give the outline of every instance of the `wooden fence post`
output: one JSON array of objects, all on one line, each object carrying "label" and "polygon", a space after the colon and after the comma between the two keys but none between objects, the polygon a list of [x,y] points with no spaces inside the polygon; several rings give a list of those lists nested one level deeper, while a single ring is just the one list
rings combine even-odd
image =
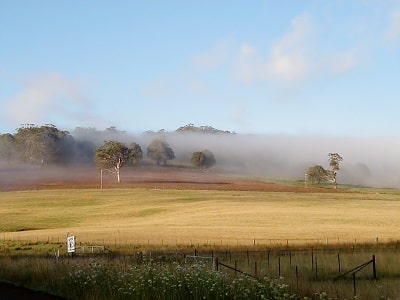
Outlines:
[{"label": "wooden fence post", "polygon": [[281,263],[280,256],[278,256],[278,278],[282,277],[281,276]]},{"label": "wooden fence post", "polygon": [[314,257],[313,248],[311,248],[311,256],[312,270],[314,270]]},{"label": "wooden fence post", "polygon": [[215,257],[214,262],[214,267],[215,271],[218,271],[219,269],[219,262],[218,257]]},{"label": "wooden fence post", "polygon": [[235,259],[235,265],[234,263],[235,267],[235,278],[237,275],[237,262]]},{"label": "wooden fence post", "polygon": [[353,296],[356,296],[356,276],[354,271],[353,276]]},{"label": "wooden fence post", "polygon": [[341,273],[341,265],[340,254],[339,251],[337,255],[338,265],[338,273]]},{"label": "wooden fence post", "polygon": [[375,255],[372,256],[373,273],[373,279],[377,279],[376,266],[376,262]]}]

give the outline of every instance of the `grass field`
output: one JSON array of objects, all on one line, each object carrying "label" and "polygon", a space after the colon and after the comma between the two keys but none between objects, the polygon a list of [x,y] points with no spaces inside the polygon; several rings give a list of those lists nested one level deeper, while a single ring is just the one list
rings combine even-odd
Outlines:
[{"label": "grass field", "polygon": [[[341,249],[342,270],[347,270],[370,259],[372,254],[377,255],[379,280],[371,282],[369,269],[357,275],[357,295],[366,299],[394,299],[398,294],[397,244],[399,240],[400,212],[399,190],[347,189],[316,192],[259,191],[155,188],[123,188],[104,189],[50,189],[0,192],[0,262],[3,272],[0,277],[22,285],[76,298],[93,299],[99,295],[110,297],[118,291],[123,291],[138,280],[132,277],[129,281],[114,274],[133,275],[126,271],[127,265],[126,260],[106,261],[96,279],[99,260],[86,268],[83,260],[76,264],[77,271],[71,284],[66,284],[65,277],[70,275],[69,260],[54,264],[54,251],[58,249],[64,254],[66,234],[75,235],[78,244],[101,244],[118,251],[138,253],[140,248],[161,251],[181,248],[185,251],[219,251],[221,260],[231,265],[238,263],[238,267],[246,272],[254,273],[254,263],[258,262],[258,274],[278,278],[280,273],[290,285],[289,290],[305,295],[317,295],[324,290],[338,299],[351,298],[353,294],[353,284],[351,278],[333,284],[332,278],[337,275],[337,249]],[[142,267],[132,265],[135,274],[144,280],[134,296],[119,296],[118,300],[144,296],[154,288],[148,285],[149,277],[159,273],[161,278],[168,276],[180,279],[179,274],[164,273],[163,267],[175,267],[179,265],[146,265]],[[218,274],[208,272],[200,279],[210,282],[211,286],[205,286],[199,293],[199,298],[207,295],[216,299],[220,297],[208,294],[219,281],[219,288],[231,288],[234,284],[222,283]],[[165,299],[185,299],[187,294],[179,295],[173,280],[174,288],[165,293],[161,290],[152,291],[159,295],[164,295]],[[315,263],[318,257],[319,279],[315,279],[315,270],[310,258],[310,251],[314,251]],[[92,290],[75,284],[80,281],[93,283]],[[110,283],[107,290],[96,283],[105,280]],[[197,277],[195,284],[189,287],[190,292],[199,289]],[[287,249],[308,249],[291,253],[289,258]],[[189,272],[184,268],[185,275],[181,279],[186,283]],[[299,268],[300,283],[294,268]],[[231,256],[225,249],[236,251]],[[47,253],[47,258],[34,255]],[[261,293],[259,289],[251,288],[254,293]],[[250,255],[241,251],[245,249],[250,249]],[[21,259],[15,259],[14,254],[21,255]],[[152,270],[150,275],[146,273],[147,267]],[[22,274],[20,263],[25,265]],[[311,299],[328,299],[318,296]],[[311,247],[323,244],[319,249]],[[273,249],[270,258],[268,249]],[[121,280],[127,284],[120,286]],[[81,281],[83,272],[86,277]],[[102,278],[109,273],[110,277]]]},{"label": "grass field", "polygon": [[400,206],[399,195],[396,191],[378,192],[318,193],[301,193],[238,191],[135,189],[86,189],[13,191],[0,193],[0,231],[4,240],[39,240],[64,241],[66,234],[75,235],[78,243],[167,245],[188,244],[248,245],[278,243],[311,243],[315,242],[332,243],[364,242],[398,240],[400,224]]}]

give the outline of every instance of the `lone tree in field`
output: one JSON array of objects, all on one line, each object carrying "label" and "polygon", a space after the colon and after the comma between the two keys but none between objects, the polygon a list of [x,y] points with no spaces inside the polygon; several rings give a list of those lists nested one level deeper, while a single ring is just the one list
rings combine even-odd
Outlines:
[{"label": "lone tree in field", "polygon": [[337,153],[330,153],[328,154],[329,158],[329,163],[331,167],[331,174],[333,181],[335,185],[335,190],[337,187],[337,183],[336,179],[337,171],[340,170],[339,167],[339,162],[340,162],[344,159]]},{"label": "lone tree in field", "polygon": [[160,139],[154,139],[147,148],[147,155],[150,159],[155,160],[158,166],[162,162],[165,166],[167,163],[167,161],[175,158],[175,155],[168,143]]},{"label": "lone tree in field", "polygon": [[207,150],[203,150],[203,151],[194,152],[192,155],[191,159],[191,163],[196,167],[200,168],[209,168],[215,165],[216,161],[214,155],[211,151]]},{"label": "lone tree in field", "polygon": [[99,169],[105,169],[110,171],[116,174],[118,183],[122,182],[121,181],[120,176],[120,170],[122,166],[129,162],[136,161],[140,160],[141,156],[141,151],[139,159],[138,152],[135,152],[134,149],[128,147],[124,144],[119,142],[113,141],[107,141],[102,145],[96,149],[95,157],[95,161],[96,165]]},{"label": "lone tree in field", "polygon": [[329,171],[324,169],[323,167],[319,165],[315,165],[315,166],[308,168],[307,172],[307,176],[309,180],[313,183],[317,182],[319,184],[324,181],[328,180],[329,172]]}]

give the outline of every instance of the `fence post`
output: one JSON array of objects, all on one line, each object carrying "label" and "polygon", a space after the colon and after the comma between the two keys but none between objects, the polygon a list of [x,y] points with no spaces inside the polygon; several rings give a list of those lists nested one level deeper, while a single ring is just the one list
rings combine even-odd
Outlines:
[{"label": "fence post", "polygon": [[218,271],[219,269],[219,262],[218,257],[215,257],[214,262],[214,267],[215,271]]},{"label": "fence post", "polygon": [[314,257],[313,248],[311,248],[311,256],[312,270],[314,270]]},{"label": "fence post", "polygon": [[375,255],[372,256],[373,273],[373,279],[377,279],[376,268],[376,262]]},{"label": "fence post", "polygon": [[356,276],[354,271],[353,276],[353,295],[356,296]]},{"label": "fence post", "polygon": [[257,277],[257,263],[255,260],[254,265],[254,269],[255,277]]},{"label": "fence post", "polygon": [[341,271],[341,265],[340,254],[338,251],[337,255],[338,265],[338,273],[342,272]]},{"label": "fence post", "polygon": [[315,257],[315,279],[318,280],[318,268],[317,257]]},{"label": "fence post", "polygon": [[280,279],[281,275],[281,263],[280,256],[278,256],[278,276]]},{"label": "fence post", "polygon": [[250,263],[249,262],[249,251],[247,248],[247,257],[248,267]]},{"label": "fence post", "polygon": [[296,286],[298,292],[299,286],[299,279],[298,272],[298,268],[297,264],[295,268],[296,278]]},{"label": "fence post", "polygon": [[237,262],[236,259],[234,264],[235,266],[235,278],[237,275]]}]

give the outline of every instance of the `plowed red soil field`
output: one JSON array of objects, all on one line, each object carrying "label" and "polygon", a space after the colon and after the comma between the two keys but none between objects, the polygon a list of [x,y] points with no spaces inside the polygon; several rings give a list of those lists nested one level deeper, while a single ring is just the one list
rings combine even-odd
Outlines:
[{"label": "plowed red soil field", "polygon": [[[332,192],[332,189],[320,188],[315,188],[279,183],[268,182],[237,175],[232,175],[217,173],[211,170],[199,170],[190,168],[163,166],[142,166],[138,167],[126,167],[121,169],[121,183],[117,182],[116,175],[107,172],[103,172],[102,188],[148,188],[171,189],[210,190],[255,191],[286,192]],[[16,166],[2,165],[0,168],[0,190],[3,191],[37,189],[55,189],[100,188],[101,184],[101,172],[93,167],[62,167]]]}]

